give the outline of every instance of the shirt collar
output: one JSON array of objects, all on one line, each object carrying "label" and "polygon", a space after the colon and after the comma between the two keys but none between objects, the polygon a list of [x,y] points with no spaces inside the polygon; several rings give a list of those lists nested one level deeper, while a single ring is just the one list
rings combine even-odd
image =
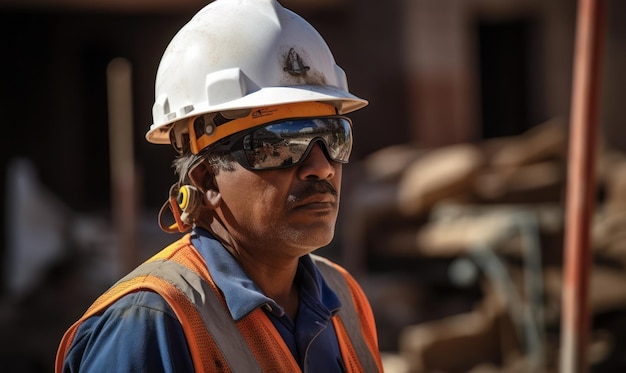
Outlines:
[{"label": "shirt collar", "polygon": [[[264,295],[260,289],[247,275],[235,259],[217,239],[208,231],[199,227],[195,227],[191,239],[194,246],[203,258],[216,285],[223,293],[228,308],[234,320],[238,321],[258,307],[263,306],[278,317],[284,316],[284,309],[270,298]],[[299,287],[300,298],[306,297],[308,304],[314,304],[320,314],[336,313],[342,305],[339,299],[320,274],[309,255],[300,258],[296,276],[296,281]]]}]

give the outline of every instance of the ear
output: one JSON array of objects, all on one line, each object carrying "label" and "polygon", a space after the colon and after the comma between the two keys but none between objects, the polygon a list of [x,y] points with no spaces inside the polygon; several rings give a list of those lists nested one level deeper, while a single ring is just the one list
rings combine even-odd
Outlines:
[{"label": "ear", "polygon": [[205,192],[206,200],[207,204],[210,209],[214,210],[218,208],[221,203],[221,193],[218,191],[214,189],[209,189]]},{"label": "ear", "polygon": [[204,161],[193,167],[189,172],[188,175],[193,184],[197,189],[203,193],[210,189],[214,189],[217,190],[217,186],[215,184],[215,175],[213,171],[211,166],[206,162]]},{"label": "ear", "polygon": [[201,162],[190,171],[188,175],[194,185],[199,190],[204,194],[206,198],[205,202],[208,207],[213,210],[219,206],[221,202],[221,195],[215,181],[215,174],[211,166],[206,162]]}]

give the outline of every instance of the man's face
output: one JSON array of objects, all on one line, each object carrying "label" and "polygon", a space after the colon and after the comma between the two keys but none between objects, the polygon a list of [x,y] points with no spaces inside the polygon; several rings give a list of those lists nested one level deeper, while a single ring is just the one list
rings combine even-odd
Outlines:
[{"label": "man's face", "polygon": [[220,172],[216,177],[216,183],[222,196],[222,202],[217,210],[234,239],[244,248],[253,248],[264,253],[289,257],[298,257],[328,244],[333,238],[339,203],[340,188],[342,173],[342,165],[327,158],[318,142],[313,147],[305,160],[301,163],[292,167],[277,170],[255,171],[248,170],[235,163],[235,171]]}]

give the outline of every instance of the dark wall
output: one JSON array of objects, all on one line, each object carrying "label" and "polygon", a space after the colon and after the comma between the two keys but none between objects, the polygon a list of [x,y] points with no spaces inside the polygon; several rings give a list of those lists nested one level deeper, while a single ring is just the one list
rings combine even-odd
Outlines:
[{"label": "dark wall", "polygon": [[537,124],[549,119],[546,109],[544,92],[545,82],[539,62],[542,57],[544,35],[541,22],[534,17],[518,17],[511,19],[497,21],[479,19],[476,25],[479,73],[481,105],[481,138],[488,138],[519,135]]},{"label": "dark wall", "polygon": [[153,169],[168,167],[172,154],[166,149],[146,146],[143,136],[151,121],[152,90],[154,75],[162,50],[186,16],[97,14],[85,13],[35,13],[15,12],[0,15],[2,33],[8,36],[0,66],[5,73],[0,94],[0,108],[5,115],[2,166],[15,156],[25,156],[34,161],[43,182],[73,209],[88,210],[108,207],[109,201],[108,125],[106,91],[106,66],[115,57],[126,57],[133,65],[134,108],[136,155],[149,185],[156,183],[155,188],[149,188],[146,199],[149,204],[157,202],[152,191],[167,187],[168,181],[151,177]]}]

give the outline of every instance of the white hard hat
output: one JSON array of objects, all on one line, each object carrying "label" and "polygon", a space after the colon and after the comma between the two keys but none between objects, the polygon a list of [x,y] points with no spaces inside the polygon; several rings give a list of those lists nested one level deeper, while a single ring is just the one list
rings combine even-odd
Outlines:
[{"label": "white hard hat", "polygon": [[323,38],[310,24],[298,15],[283,7],[276,0],[216,0],[199,11],[173,38],[164,53],[157,72],[155,87],[155,102],[153,108],[153,123],[145,137],[151,143],[166,144],[170,142],[168,133],[173,123],[203,114],[303,102],[322,102],[334,106],[338,114],[344,114],[367,106],[367,101],[349,93],[345,73],[336,63],[332,54]]}]

